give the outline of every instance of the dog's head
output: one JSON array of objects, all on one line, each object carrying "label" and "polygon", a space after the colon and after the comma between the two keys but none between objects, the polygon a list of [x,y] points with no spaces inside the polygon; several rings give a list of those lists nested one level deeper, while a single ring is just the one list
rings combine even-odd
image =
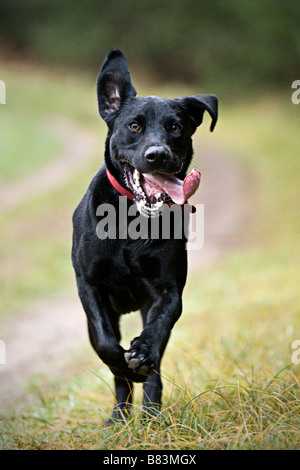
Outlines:
[{"label": "dog's head", "polygon": [[193,152],[191,136],[202,122],[204,111],[208,112],[212,119],[211,132],[214,128],[217,120],[218,104],[216,96],[212,95],[198,95],[170,100],[154,96],[146,97],[136,97],[136,92],[131,82],[128,66],[122,52],[118,50],[111,50],[102,66],[98,77],[97,88],[99,112],[109,128],[106,153],[107,165],[112,165],[124,182],[134,194],[139,210],[147,215],[152,215],[159,211],[162,204],[170,198],[176,203],[182,204],[191,194],[192,189],[200,182],[200,175],[193,174],[188,181],[184,180],[186,172],[191,161]]}]

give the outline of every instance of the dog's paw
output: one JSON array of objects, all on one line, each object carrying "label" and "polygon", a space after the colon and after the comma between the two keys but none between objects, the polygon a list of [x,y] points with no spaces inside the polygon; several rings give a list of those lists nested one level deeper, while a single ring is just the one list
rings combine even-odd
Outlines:
[{"label": "dog's paw", "polygon": [[124,357],[130,369],[139,374],[146,376],[150,376],[154,374],[155,366],[156,368],[157,359],[156,355],[151,352],[149,347],[144,343],[140,343],[139,338],[135,338],[131,343],[131,348],[124,353]]},{"label": "dog's paw", "polygon": [[155,364],[151,360],[147,359],[142,355],[138,355],[136,351],[132,350],[134,351],[129,351],[125,352],[124,356],[129,368],[133,370],[135,372],[142,375],[146,376],[150,376],[154,374],[154,370]]}]

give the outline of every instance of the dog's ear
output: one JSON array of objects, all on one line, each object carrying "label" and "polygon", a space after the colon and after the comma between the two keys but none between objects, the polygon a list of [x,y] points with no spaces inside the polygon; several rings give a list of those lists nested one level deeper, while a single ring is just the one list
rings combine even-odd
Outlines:
[{"label": "dog's ear", "polygon": [[181,105],[189,116],[196,128],[202,123],[204,111],[208,111],[212,119],[212,122],[210,128],[211,132],[213,131],[217,121],[218,115],[218,98],[214,95],[196,95],[192,96],[179,99]]},{"label": "dog's ear", "polygon": [[130,75],[127,63],[122,52],[116,49],[112,49],[108,54],[101,67],[97,83],[97,92],[99,113],[104,120],[107,121],[112,113],[120,108],[124,101],[131,96],[136,96],[136,91],[131,83]]}]

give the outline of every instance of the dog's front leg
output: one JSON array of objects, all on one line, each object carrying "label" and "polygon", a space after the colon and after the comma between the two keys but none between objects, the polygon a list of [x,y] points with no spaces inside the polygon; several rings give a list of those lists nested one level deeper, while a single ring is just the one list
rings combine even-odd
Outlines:
[{"label": "dog's front leg", "polygon": [[162,294],[149,310],[147,316],[147,322],[140,336],[132,340],[130,349],[125,354],[125,358],[129,368],[137,373],[148,376],[153,375],[154,371],[158,371],[162,355],[170,334],[171,330],[181,314],[182,308],[181,296],[177,289],[165,289]]},{"label": "dog's front leg", "polygon": [[145,376],[137,374],[129,368],[124,358],[125,351],[119,343],[119,339],[116,335],[114,329],[114,323],[115,317],[107,294],[104,289],[101,289],[88,283],[80,277],[77,280],[79,295],[88,320],[88,329],[91,342],[93,347],[102,361],[108,366],[116,377],[127,380],[133,380],[137,382],[141,382],[145,381]]}]

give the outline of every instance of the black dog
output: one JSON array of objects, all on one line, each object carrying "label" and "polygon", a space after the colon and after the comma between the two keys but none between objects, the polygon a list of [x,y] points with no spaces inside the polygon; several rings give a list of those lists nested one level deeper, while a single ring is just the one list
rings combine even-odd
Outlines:
[{"label": "black dog", "polygon": [[[161,237],[142,239],[120,236],[120,226],[115,227],[114,236],[99,237],[99,210],[106,203],[115,209],[119,221],[120,210],[119,199],[121,195],[126,196],[126,210],[135,207],[148,222],[155,216],[160,221],[162,206],[182,205],[198,186],[200,177],[196,170],[186,177],[186,172],[192,158],[192,135],[201,123],[204,111],[208,111],[212,118],[211,131],[217,122],[217,98],[213,95],[199,95],[172,100],[155,97],[135,98],[136,92],[132,85],[126,60],[120,51],[112,50],[105,59],[99,74],[97,86],[99,110],[108,127],[104,162],[94,177],[86,193],[73,215],[73,239],[72,260],[76,275],[79,296],[87,316],[90,341],[99,356],[114,374],[117,404],[113,413],[113,418],[122,417],[130,412],[132,398],[133,382],[143,382],[143,403],[145,412],[160,409],[162,388],[160,374],[160,363],[173,326],[182,312],[182,292],[186,281],[187,267],[186,236],[175,237],[172,229],[169,239]],[[144,328],[140,336],[132,340],[130,349],[126,352],[120,345],[119,319],[120,315],[141,309]],[[125,229],[135,217],[126,214]]]}]

